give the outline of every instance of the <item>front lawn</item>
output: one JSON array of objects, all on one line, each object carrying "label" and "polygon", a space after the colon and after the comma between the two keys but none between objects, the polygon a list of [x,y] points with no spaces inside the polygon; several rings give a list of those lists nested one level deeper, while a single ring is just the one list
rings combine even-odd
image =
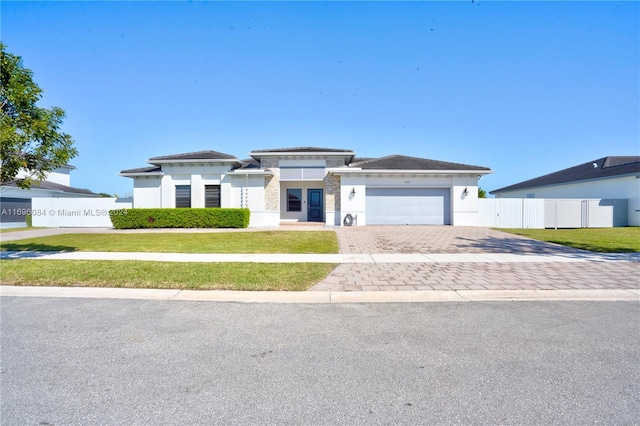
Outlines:
[{"label": "front lawn", "polygon": [[635,252],[640,252],[640,227],[627,227],[623,228],[592,228],[570,229],[500,229],[498,230],[539,240],[563,245],[571,247],[595,252],[612,253]]},{"label": "front lawn", "polygon": [[178,289],[211,290],[246,290],[303,291],[325,278],[336,265],[330,264],[308,263],[184,263],[162,262],[126,261],[36,260],[0,260],[1,281],[3,285],[98,287],[133,288]]},{"label": "front lawn", "polygon": [[235,253],[266,254],[273,253],[296,254],[300,253],[311,254],[329,254],[338,253],[337,233],[326,231],[274,231],[203,233],[163,233],[159,231],[155,233],[99,234],[67,234],[14,241],[0,244],[1,251],[81,251],[104,252],[151,252],[174,253]]}]

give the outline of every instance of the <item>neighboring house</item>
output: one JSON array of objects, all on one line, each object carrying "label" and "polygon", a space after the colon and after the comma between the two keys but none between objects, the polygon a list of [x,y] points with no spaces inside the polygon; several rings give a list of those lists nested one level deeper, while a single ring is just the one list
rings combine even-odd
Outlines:
[{"label": "neighboring house", "polygon": [[333,226],[348,224],[356,225],[391,224],[477,225],[478,218],[477,186],[479,177],[492,172],[489,168],[396,155],[380,158],[356,158],[353,150],[306,147],[251,151],[249,160],[240,160],[231,155],[213,151],[205,151],[149,158],[150,167],[124,170],[119,175],[134,179],[133,208],[218,207],[245,207],[251,210],[251,227],[275,227],[288,222],[320,222]]},{"label": "neighboring house", "polygon": [[[70,172],[76,168],[70,165],[65,165],[49,173],[44,181],[32,185],[31,189],[22,189],[17,187],[15,183],[11,183],[0,186],[0,226],[5,227],[25,226],[25,215],[31,211],[33,198],[65,198],[88,197],[100,197],[99,195],[85,189],[74,188],[70,186]],[[22,174],[18,174],[17,180],[25,176]]]},{"label": "neighboring house", "polygon": [[557,199],[608,199],[627,200],[628,224],[634,226],[640,226],[640,156],[609,156],[572,167],[539,177],[489,192],[499,198],[534,198]]}]

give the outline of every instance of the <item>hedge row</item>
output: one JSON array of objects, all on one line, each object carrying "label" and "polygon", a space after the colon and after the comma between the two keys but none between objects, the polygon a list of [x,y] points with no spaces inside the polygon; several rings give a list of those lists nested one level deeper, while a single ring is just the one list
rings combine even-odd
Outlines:
[{"label": "hedge row", "polygon": [[154,228],[244,228],[248,227],[250,215],[249,209],[233,208],[134,208],[130,209],[111,210],[109,214],[114,228],[119,229]]}]

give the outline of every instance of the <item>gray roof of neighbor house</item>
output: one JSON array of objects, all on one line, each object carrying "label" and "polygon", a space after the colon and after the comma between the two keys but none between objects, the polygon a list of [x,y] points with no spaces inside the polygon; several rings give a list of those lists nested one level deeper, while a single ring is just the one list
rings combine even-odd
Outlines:
[{"label": "gray roof of neighbor house", "polygon": [[[34,182],[31,187],[33,189],[47,190],[74,194],[83,195],[93,197],[99,197],[100,195],[93,192],[87,189],[76,188],[48,181]],[[16,182],[11,182],[3,185],[4,186],[13,187],[17,187]]]},{"label": "gray roof of neighbor house", "polygon": [[581,181],[611,177],[636,173],[640,173],[640,156],[608,156],[572,167],[502,188],[490,191],[491,194],[507,191],[518,190]]},{"label": "gray roof of neighbor house", "polygon": [[381,158],[365,159],[360,159],[349,166],[361,168],[364,170],[370,169],[383,170],[449,170],[472,171],[490,171],[490,168],[478,166],[427,159],[400,155],[392,155]]},{"label": "gray roof of neighbor house", "polygon": [[232,160],[239,161],[236,157],[231,155],[211,150],[203,151],[163,156],[153,157],[149,159],[149,162],[153,164],[154,161],[161,161],[163,162],[175,160]]}]

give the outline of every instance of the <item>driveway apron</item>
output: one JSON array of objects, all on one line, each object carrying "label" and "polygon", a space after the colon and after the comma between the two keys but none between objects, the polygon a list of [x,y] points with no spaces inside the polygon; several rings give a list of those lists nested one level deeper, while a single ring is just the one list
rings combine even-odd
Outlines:
[{"label": "driveway apron", "polygon": [[[630,289],[640,289],[640,263],[631,261],[602,262],[598,261],[583,262],[489,263],[466,262],[410,263],[377,263],[373,264],[351,263],[339,264],[327,278],[314,286],[311,290],[358,291],[443,290],[483,290]],[[552,254],[570,256],[580,256],[584,251],[539,241],[482,227],[422,226],[369,226],[365,227],[343,227],[337,229],[341,254],[445,254],[449,253],[464,254]]]}]

